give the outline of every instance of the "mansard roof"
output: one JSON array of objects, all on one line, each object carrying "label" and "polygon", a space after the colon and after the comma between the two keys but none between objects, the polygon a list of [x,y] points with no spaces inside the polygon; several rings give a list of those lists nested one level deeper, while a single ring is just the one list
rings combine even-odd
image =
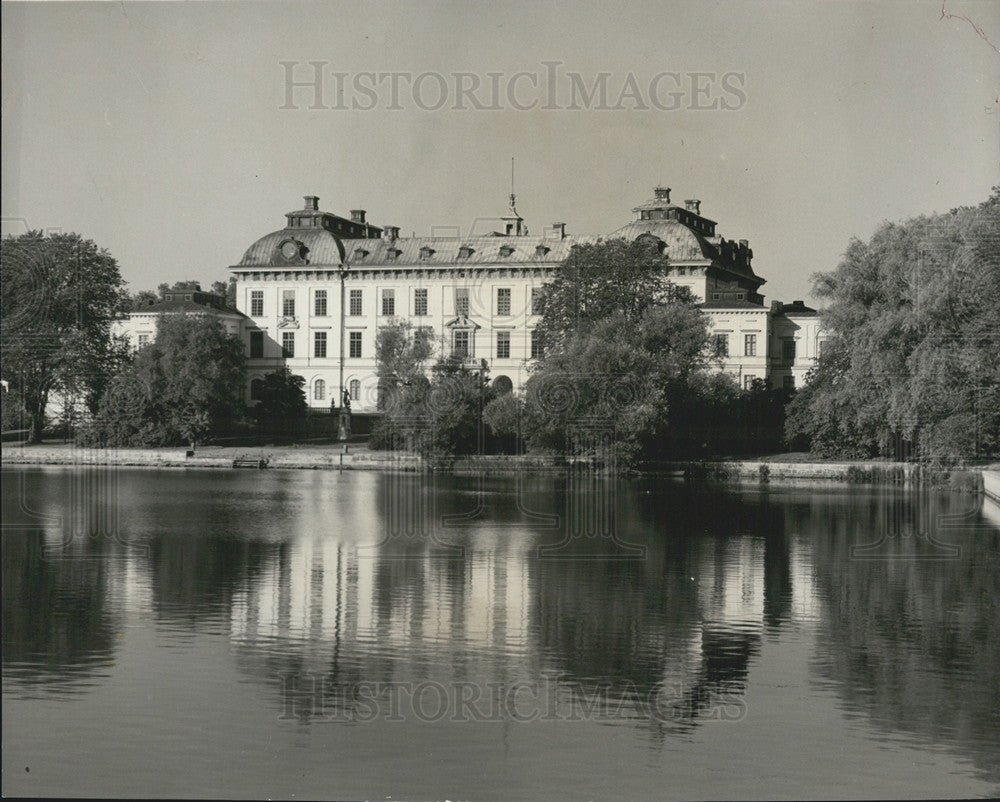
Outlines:
[{"label": "mansard roof", "polygon": [[572,246],[589,240],[577,237],[549,238],[542,236],[500,236],[453,237],[402,237],[395,239],[348,239],[343,241],[347,263],[354,267],[369,265],[446,265],[451,266],[472,265],[532,264],[540,262],[561,262],[568,256]]}]

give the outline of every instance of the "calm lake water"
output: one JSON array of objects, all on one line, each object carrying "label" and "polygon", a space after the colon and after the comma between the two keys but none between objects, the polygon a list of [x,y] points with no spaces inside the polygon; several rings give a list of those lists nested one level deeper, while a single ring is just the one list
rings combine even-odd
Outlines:
[{"label": "calm lake water", "polygon": [[659,479],[612,481],[589,476],[488,478],[352,473],[45,468],[3,470],[3,783],[5,794],[436,799],[639,799],[983,796],[1000,794],[1000,511],[959,495],[842,488],[712,488]]}]

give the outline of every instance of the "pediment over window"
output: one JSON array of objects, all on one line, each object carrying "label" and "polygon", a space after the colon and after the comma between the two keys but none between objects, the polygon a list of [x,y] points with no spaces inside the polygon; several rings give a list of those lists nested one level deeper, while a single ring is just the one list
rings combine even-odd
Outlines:
[{"label": "pediment over window", "polygon": [[467,316],[461,315],[445,323],[445,328],[452,329],[470,329],[477,330],[481,328],[481,326]]}]

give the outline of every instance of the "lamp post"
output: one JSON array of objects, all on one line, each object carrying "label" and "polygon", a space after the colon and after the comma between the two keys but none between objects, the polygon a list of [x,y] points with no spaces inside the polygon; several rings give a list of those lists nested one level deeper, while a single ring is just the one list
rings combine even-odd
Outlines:
[{"label": "lamp post", "polygon": [[485,377],[489,370],[488,362],[485,358],[480,361],[479,369],[473,373],[477,376],[478,392],[477,442],[478,453],[481,457],[485,452],[485,432],[483,416],[485,381]]},{"label": "lamp post", "polygon": [[345,280],[348,267],[343,259],[339,269],[340,285],[340,307],[339,362],[339,404],[338,440],[345,443],[350,436],[350,415],[349,396],[346,395],[344,383],[345,349]]}]

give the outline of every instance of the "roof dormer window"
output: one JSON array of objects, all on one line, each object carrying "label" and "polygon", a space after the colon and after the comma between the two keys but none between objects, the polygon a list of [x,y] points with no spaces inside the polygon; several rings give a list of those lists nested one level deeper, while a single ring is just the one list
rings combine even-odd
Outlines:
[{"label": "roof dormer window", "polygon": [[365,259],[369,255],[369,251],[361,247],[355,248],[354,255],[355,259],[360,261]]},{"label": "roof dormer window", "polygon": [[471,246],[464,245],[459,248],[458,259],[466,259],[470,258],[474,250]]},{"label": "roof dormer window", "polygon": [[435,250],[428,246],[424,246],[420,248],[420,260],[426,260],[431,258],[435,252]]},{"label": "roof dormer window", "polygon": [[536,246],[535,253],[536,258],[543,258],[550,252],[550,248],[543,244],[538,244],[540,245]]},{"label": "roof dormer window", "polygon": [[500,246],[500,256],[504,258],[508,258],[513,254],[514,250],[513,246],[506,245]]},{"label": "roof dormer window", "polygon": [[399,248],[391,247],[386,250],[386,257],[388,261],[394,261],[403,253]]}]

